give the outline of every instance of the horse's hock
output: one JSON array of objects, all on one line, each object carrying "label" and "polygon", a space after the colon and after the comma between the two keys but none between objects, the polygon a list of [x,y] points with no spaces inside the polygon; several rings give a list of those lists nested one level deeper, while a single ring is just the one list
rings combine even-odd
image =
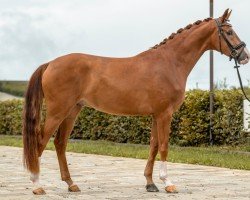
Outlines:
[{"label": "horse's hock", "polygon": [[[72,153],[68,153],[68,157],[73,178],[81,189],[81,193],[70,193],[66,190],[65,183],[61,181],[58,167],[58,163],[55,151],[45,151],[42,158],[41,183],[46,191],[47,195],[40,198],[43,199],[151,199],[196,199],[234,199],[249,200],[250,194],[250,171],[238,170],[233,170],[222,168],[183,164],[169,163],[169,174],[178,187],[179,194],[167,194],[162,187],[159,187],[160,191],[157,193],[150,193],[146,192],[143,174],[143,170],[146,163],[146,160],[84,154]],[[31,194],[32,184],[22,166],[22,148],[0,146],[0,199],[15,199],[22,200],[33,199],[35,195]],[[157,167],[155,168],[154,175],[156,185],[160,186],[162,183],[158,177],[158,173],[159,163],[156,163]]]}]

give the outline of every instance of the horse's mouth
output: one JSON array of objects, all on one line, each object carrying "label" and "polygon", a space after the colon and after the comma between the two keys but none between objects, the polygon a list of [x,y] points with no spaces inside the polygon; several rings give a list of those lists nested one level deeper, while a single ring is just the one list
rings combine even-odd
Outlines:
[{"label": "horse's mouth", "polygon": [[249,62],[249,58],[247,57],[243,60],[239,61],[239,64],[243,64],[244,65],[248,63]]},{"label": "horse's mouth", "polygon": [[241,55],[239,56],[238,61],[239,64],[243,64],[244,65],[248,63],[250,58],[250,54],[247,48],[244,48],[244,49]]}]

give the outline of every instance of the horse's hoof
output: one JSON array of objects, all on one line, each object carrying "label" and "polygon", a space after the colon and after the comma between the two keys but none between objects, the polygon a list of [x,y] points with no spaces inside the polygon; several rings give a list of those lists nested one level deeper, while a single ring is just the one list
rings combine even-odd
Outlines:
[{"label": "horse's hoof", "polygon": [[77,185],[71,185],[68,189],[69,192],[80,192],[81,191]]},{"label": "horse's hoof", "polygon": [[38,195],[45,195],[46,193],[43,188],[38,188],[34,190],[33,189],[33,194]]},{"label": "horse's hoof", "polygon": [[166,187],[165,186],[165,191],[168,193],[178,193],[178,192],[175,185],[171,185]]},{"label": "horse's hoof", "polygon": [[154,183],[150,184],[149,184],[145,186],[148,193],[149,192],[159,192],[159,190]]}]

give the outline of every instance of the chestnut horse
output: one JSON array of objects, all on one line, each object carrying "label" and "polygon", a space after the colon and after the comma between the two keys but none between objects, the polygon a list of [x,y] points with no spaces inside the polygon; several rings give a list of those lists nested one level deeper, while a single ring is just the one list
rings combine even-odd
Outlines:
[{"label": "chestnut horse", "polygon": [[[154,47],[133,57],[123,58],[110,58],[77,53],[66,55],[44,64],[37,69],[30,79],[25,99],[23,126],[24,164],[31,173],[31,180],[35,185],[34,194],[45,194],[43,188],[38,186],[39,180],[39,160],[49,140],[58,128],[54,142],[59,162],[61,177],[68,185],[68,190],[72,192],[80,191],[77,185],[72,182],[68,168],[65,153],[68,139],[77,116],[81,109],[86,106],[91,107],[103,112],[118,115],[151,115],[153,120],[150,143],[150,151],[148,161],[144,173],[146,180],[146,190],[150,192],[157,192],[158,190],[152,179],[153,168],[156,155],[160,153],[160,171],[159,175],[167,192],[176,192],[176,188],[167,175],[167,165],[168,145],[172,115],[180,106],[184,99],[185,89],[187,78],[196,63],[206,50],[216,50],[232,58],[232,53],[234,49],[234,58],[241,64],[248,63],[250,55],[247,50],[234,31],[228,21],[231,12],[227,9],[221,17],[217,19],[208,18],[202,21],[200,20],[181,29]],[[44,97],[46,105],[46,118],[44,127],[40,129],[40,112]]]}]

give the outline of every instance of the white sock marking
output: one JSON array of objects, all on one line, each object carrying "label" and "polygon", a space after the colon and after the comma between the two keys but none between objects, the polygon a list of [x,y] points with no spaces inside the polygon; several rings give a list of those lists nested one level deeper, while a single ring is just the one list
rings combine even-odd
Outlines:
[{"label": "white sock marking", "polygon": [[167,177],[167,162],[165,161],[161,161],[160,164],[159,177],[164,183],[166,188],[167,187],[173,185],[174,185]]},{"label": "white sock marking", "polygon": [[[32,181],[34,189],[40,188],[41,186],[40,182],[39,181],[39,174],[40,173],[36,174],[31,173],[30,178],[31,182]],[[41,157],[38,158],[39,166],[41,162]]]}]

